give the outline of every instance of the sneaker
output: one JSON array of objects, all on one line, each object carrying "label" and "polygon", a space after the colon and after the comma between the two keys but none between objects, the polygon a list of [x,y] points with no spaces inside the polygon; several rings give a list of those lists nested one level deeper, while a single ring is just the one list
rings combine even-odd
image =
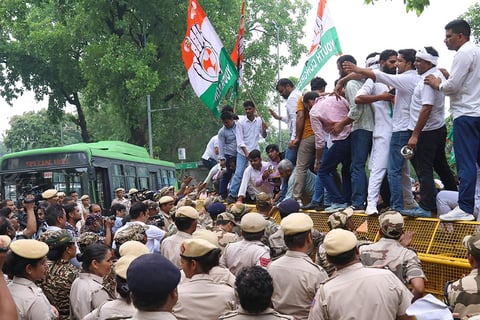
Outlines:
[{"label": "sneaker", "polygon": [[377,207],[372,205],[373,206],[367,205],[366,210],[365,208],[365,213],[368,215],[373,215],[378,214],[378,210]]},{"label": "sneaker", "polygon": [[231,204],[236,202],[236,198],[231,195],[228,195],[227,198],[227,204]]},{"label": "sneaker", "polygon": [[325,211],[328,212],[333,212],[337,211],[342,210],[348,207],[348,204],[346,203],[332,203],[329,207],[325,208]]},{"label": "sneaker", "polygon": [[404,203],[404,206],[403,206],[405,210],[408,210],[413,209],[419,207],[418,203],[414,200],[412,201],[414,202],[408,203]]},{"label": "sneaker", "polygon": [[301,207],[302,210],[309,210],[322,211],[324,210],[324,206],[319,203],[311,202],[310,203]]},{"label": "sneaker", "polygon": [[475,219],[473,215],[465,212],[457,206],[454,209],[447,213],[439,216],[439,219],[443,221],[455,221],[460,220],[467,221],[471,221]]},{"label": "sneaker", "polygon": [[366,208],[364,208],[366,207],[362,205],[358,206],[353,205],[351,206],[350,206],[354,212],[364,212]]},{"label": "sneaker", "polygon": [[431,212],[424,209],[419,206],[412,209],[406,210],[402,210],[400,214],[412,217],[420,217],[427,218],[431,217]]}]

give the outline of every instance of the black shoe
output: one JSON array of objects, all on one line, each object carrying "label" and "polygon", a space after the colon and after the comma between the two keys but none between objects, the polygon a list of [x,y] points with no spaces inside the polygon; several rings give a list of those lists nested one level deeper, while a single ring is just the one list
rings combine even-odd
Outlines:
[{"label": "black shoe", "polygon": [[231,204],[236,202],[236,198],[230,195],[228,195],[227,198],[227,204]]},{"label": "black shoe", "polygon": [[310,202],[310,203],[301,207],[301,209],[305,210],[309,210],[322,211],[324,210],[324,206],[318,203],[316,203]]},{"label": "black shoe", "polygon": [[365,211],[366,207],[362,205],[358,206],[351,205],[353,206],[350,206],[353,210],[355,212]]}]

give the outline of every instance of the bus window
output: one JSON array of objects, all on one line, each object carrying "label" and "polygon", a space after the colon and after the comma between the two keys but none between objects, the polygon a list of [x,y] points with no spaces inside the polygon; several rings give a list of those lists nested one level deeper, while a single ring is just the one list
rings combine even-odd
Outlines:
[{"label": "bus window", "polygon": [[122,166],[118,164],[113,164],[111,170],[112,168],[112,184],[113,182],[112,190],[114,190],[120,187],[124,187],[125,185],[124,174]]},{"label": "bus window", "polygon": [[158,190],[159,188],[157,173],[155,172],[150,172],[150,180],[151,190]]},{"label": "bus window", "polygon": [[174,186],[176,185],[175,172],[176,171],[171,170],[169,172],[168,170],[169,178],[169,185]]},{"label": "bus window", "polygon": [[104,172],[106,170],[101,168],[96,168],[96,181],[95,179],[96,187],[95,193],[97,198],[92,201],[91,199],[91,203],[95,203],[93,201],[97,204],[103,208],[107,207],[105,205],[106,198],[105,200],[104,185],[104,179],[106,179]]},{"label": "bus window", "polygon": [[167,171],[168,170],[162,169],[161,168],[162,183],[162,187],[167,186],[169,186],[170,185],[168,180]]},{"label": "bus window", "polygon": [[139,166],[135,169],[137,169],[138,185],[137,189],[142,190],[149,189],[149,175],[147,167]]},{"label": "bus window", "polygon": [[126,185],[126,188],[127,190],[133,188],[138,188],[136,185],[136,171],[134,166],[126,165],[125,166]]}]

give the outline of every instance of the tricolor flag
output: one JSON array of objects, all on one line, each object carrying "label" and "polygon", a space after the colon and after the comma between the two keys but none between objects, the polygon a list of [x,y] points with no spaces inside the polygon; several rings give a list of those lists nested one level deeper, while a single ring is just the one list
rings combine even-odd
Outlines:
[{"label": "tricolor flag", "polygon": [[205,13],[201,7],[197,0],[190,0],[187,18],[187,29],[185,38],[182,44],[182,58],[186,67],[189,79],[193,89],[202,102],[218,117],[219,113],[217,106],[230,87],[236,82],[238,75],[234,65]]},{"label": "tricolor flag", "polygon": [[244,41],[244,32],[245,34],[244,25],[244,17],[245,3],[243,0],[242,2],[240,18],[240,25],[238,34],[236,42],[233,50],[230,56],[232,60],[236,66],[239,74],[238,83],[241,84],[243,77],[243,72],[244,50],[245,46]]},{"label": "tricolor flag", "polygon": [[341,54],[341,49],[339,39],[329,11],[328,9],[326,0],[319,0],[317,12],[316,23],[314,31],[314,36],[310,50],[308,54],[308,58],[298,82],[297,87],[298,90],[302,90],[324,65],[330,57],[336,54]]}]

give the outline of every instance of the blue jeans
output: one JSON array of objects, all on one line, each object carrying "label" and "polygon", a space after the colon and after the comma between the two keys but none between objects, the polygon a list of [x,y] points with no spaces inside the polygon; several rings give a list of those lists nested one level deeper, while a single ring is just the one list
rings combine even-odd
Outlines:
[{"label": "blue jeans", "polygon": [[453,121],[453,140],[458,177],[460,181],[459,190],[458,204],[460,208],[467,213],[473,214],[477,173],[476,164],[480,164],[480,117],[460,116]]},{"label": "blue jeans", "polygon": [[398,211],[403,210],[403,203],[402,180],[402,169],[404,164],[405,158],[402,156],[400,151],[403,146],[405,146],[410,138],[411,134],[409,131],[400,131],[396,132],[393,132],[391,137],[389,155],[387,169],[387,174],[391,196],[390,201],[390,207],[394,210]]},{"label": "blue jeans", "polygon": [[[331,147],[325,154],[325,156],[322,160],[320,167],[318,171],[318,175],[329,194],[330,200],[333,203],[341,203],[350,202],[351,190],[350,164],[351,160],[351,136],[344,140],[335,141]],[[337,168],[339,163],[342,163],[342,183],[343,195],[338,189],[334,181],[332,174]]]},{"label": "blue jeans", "polygon": [[351,133],[351,165],[350,169],[351,173],[351,179],[352,193],[351,198],[353,206],[364,206],[366,201],[367,195],[368,181],[365,168],[367,159],[372,147],[372,138],[373,132],[361,129],[357,129]]},{"label": "blue jeans", "polygon": [[291,161],[294,166],[296,166],[296,164],[298,148],[289,148],[288,145],[285,151],[285,159],[287,159]]},{"label": "blue jeans", "polygon": [[243,176],[244,171],[248,165],[249,161],[248,160],[244,155],[244,154],[237,152],[236,161],[236,169],[233,177],[231,183],[230,190],[229,194],[233,197],[237,197],[240,186]]},{"label": "blue jeans", "polygon": [[[312,197],[312,203],[319,204],[323,203],[324,201],[327,202],[325,198],[326,194],[324,196],[324,191],[325,189],[322,180],[319,175],[320,170],[318,170],[317,173],[315,180],[315,184],[314,193]],[[324,163],[328,149],[325,143],[325,146],[323,150],[322,158],[321,159],[321,163]]]},{"label": "blue jeans", "polygon": [[[228,155],[225,154],[225,157],[226,169],[224,173],[220,182],[219,191],[219,195],[223,197],[225,199],[227,196],[227,188],[231,178],[234,172],[232,169],[232,164],[236,163],[236,156]],[[234,166],[233,166],[234,169],[236,167]]]}]

